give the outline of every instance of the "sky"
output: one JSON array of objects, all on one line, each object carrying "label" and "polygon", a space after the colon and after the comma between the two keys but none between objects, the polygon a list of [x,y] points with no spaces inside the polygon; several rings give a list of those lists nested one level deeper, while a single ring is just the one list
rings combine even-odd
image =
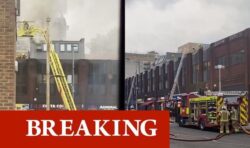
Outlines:
[{"label": "sky", "polygon": [[115,0],[21,0],[21,20],[36,21],[44,21],[48,16],[52,18],[51,19],[52,25],[55,18],[61,17],[64,18],[68,26],[66,40],[79,40],[84,37],[85,41],[85,48],[88,54],[88,58],[113,59],[118,59],[118,47],[119,15],[119,1]]},{"label": "sky", "polygon": [[126,52],[143,53],[154,50],[161,54],[168,52],[177,52],[178,47],[188,42],[205,43],[211,43],[243,30],[250,27],[250,0],[126,0]]}]

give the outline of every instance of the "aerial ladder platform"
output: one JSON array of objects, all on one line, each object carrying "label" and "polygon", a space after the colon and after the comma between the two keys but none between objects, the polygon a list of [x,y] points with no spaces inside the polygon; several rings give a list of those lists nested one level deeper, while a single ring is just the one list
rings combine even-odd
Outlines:
[{"label": "aerial ladder platform", "polygon": [[32,37],[36,35],[40,35],[48,46],[49,48],[50,46],[49,50],[46,51],[49,52],[49,64],[52,71],[53,76],[55,80],[58,91],[61,97],[64,104],[65,109],[70,110],[76,110],[76,108],[73,97],[68,85],[59,57],[52,45],[52,44],[47,35],[47,30],[33,25],[31,27],[28,22],[24,21],[21,25],[17,32],[17,35],[21,37]]},{"label": "aerial ladder platform", "polygon": [[186,56],[186,52],[184,51],[182,54],[180,62],[176,73],[174,81],[170,94],[169,98],[172,99],[173,99],[174,94],[177,86],[178,84],[179,76],[182,69],[183,63],[184,60]]}]

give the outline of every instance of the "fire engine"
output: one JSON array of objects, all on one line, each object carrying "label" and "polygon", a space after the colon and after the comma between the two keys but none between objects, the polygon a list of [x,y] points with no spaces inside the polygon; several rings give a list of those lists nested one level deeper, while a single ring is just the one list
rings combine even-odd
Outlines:
[{"label": "fire engine", "polygon": [[219,112],[224,104],[225,105],[226,105],[228,110],[230,111],[232,106],[234,106],[238,111],[238,117],[240,125],[244,126],[249,124],[248,123],[248,102],[247,93],[245,92],[239,92],[233,91],[235,92],[211,92],[205,96],[200,96],[197,94],[187,94],[179,95],[179,97],[178,101],[180,105],[179,105],[177,113],[178,118],[179,126],[193,125],[198,127],[202,130],[209,127],[218,127],[219,125]]}]

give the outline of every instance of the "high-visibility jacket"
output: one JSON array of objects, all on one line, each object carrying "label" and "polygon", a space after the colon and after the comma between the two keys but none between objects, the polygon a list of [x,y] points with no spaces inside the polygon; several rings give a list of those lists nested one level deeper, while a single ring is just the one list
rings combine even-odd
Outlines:
[{"label": "high-visibility jacket", "polygon": [[229,115],[230,115],[229,111],[225,110],[221,110],[220,113],[220,121],[223,122],[228,122],[229,120]]},{"label": "high-visibility jacket", "polygon": [[231,112],[231,120],[236,121],[238,120],[238,113],[236,109],[233,109]]}]

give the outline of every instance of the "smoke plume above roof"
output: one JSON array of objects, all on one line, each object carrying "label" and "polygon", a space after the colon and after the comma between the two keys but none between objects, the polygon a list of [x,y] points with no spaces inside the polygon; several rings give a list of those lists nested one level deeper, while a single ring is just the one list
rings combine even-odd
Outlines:
[{"label": "smoke plume above roof", "polygon": [[[107,52],[111,53],[117,56],[110,56],[109,59],[118,59],[118,42],[119,20],[119,2],[115,0],[56,0],[21,0],[21,14],[20,21],[24,20],[28,21],[32,21],[39,22],[45,27],[45,21],[47,17],[51,17],[50,31],[52,40],[80,40],[81,38],[85,38],[86,44],[86,49],[89,49],[90,57],[97,58],[95,55],[101,54],[105,52],[104,50],[107,49]],[[110,34],[112,34],[118,38],[111,37]],[[102,59],[102,56],[97,57]],[[101,50],[100,47],[104,47]],[[105,55],[103,58],[107,58]]]}]

